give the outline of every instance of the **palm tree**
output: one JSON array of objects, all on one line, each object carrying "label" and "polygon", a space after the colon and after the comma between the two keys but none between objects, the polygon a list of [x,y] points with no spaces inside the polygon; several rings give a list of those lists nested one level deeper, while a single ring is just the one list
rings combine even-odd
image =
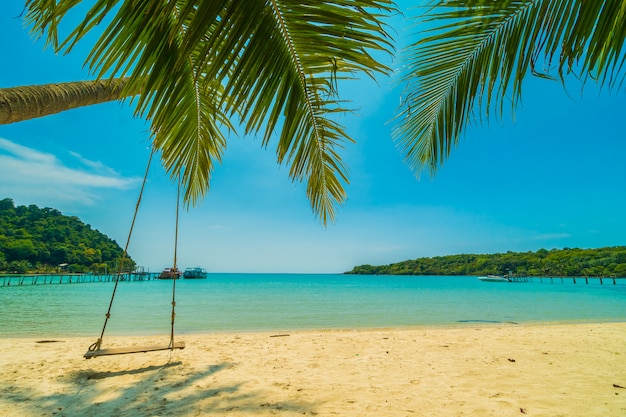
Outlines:
[{"label": "palm tree", "polygon": [[[129,78],[119,96],[127,97],[140,92],[132,101],[137,115],[150,119],[154,146],[161,151],[162,163],[172,178],[183,178],[185,203],[192,204],[207,193],[214,162],[219,162],[226,146],[225,133],[240,124],[246,134],[261,134],[264,147],[277,132],[278,138],[276,150],[278,162],[288,164],[290,179],[307,182],[307,194],[314,212],[324,224],[334,219],[336,207],[345,201],[344,185],[349,180],[337,149],[352,141],[334,115],[350,111],[338,97],[338,81],[363,73],[371,77],[391,70],[371,55],[375,53],[393,53],[391,40],[382,19],[396,10],[392,0],[187,0],[163,1],[95,0],[88,10],[77,0],[26,0],[26,19],[36,34],[43,35],[55,50],[67,52],[97,26],[107,24],[86,62],[98,79]],[[85,17],[65,39],[59,39],[59,29],[68,13],[76,15],[82,10]]]},{"label": "palm tree", "polygon": [[0,88],[0,124],[8,124],[54,114],[75,108],[117,100],[134,94],[130,93],[122,94],[125,86],[128,82],[128,78],[105,80],[81,81],[65,83],[4,88]]},{"label": "palm tree", "polygon": [[494,112],[502,116],[505,103],[510,100],[513,111],[521,97],[523,80],[529,74],[559,80],[564,83],[567,76],[574,75],[584,82],[592,80],[607,88],[621,88],[624,80],[623,64],[626,57],[622,48],[626,37],[626,3],[622,0],[442,0],[437,0],[422,17],[425,28],[421,33],[422,38],[406,49],[408,63],[402,78],[407,86],[394,135],[410,166],[418,173],[426,166],[432,175],[448,157],[452,147],[457,145],[462,131],[472,117],[479,119]]}]

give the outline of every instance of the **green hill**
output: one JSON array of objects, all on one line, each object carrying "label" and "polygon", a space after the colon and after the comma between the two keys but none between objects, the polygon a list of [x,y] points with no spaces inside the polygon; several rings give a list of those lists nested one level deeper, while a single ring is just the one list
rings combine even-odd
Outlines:
[{"label": "green hill", "polygon": [[[100,232],[83,223],[80,219],[74,216],[66,216],[56,209],[48,208],[40,208],[35,205],[23,206],[15,206],[11,198],[0,199],[0,271],[21,273],[30,272],[40,272],[44,273],[57,272],[61,270],[71,272],[92,272],[96,273],[115,272],[117,263],[124,251],[116,242]],[[134,262],[129,257],[125,270],[134,269]]]},{"label": "green hill", "polygon": [[549,251],[544,249],[534,252],[513,252],[479,255],[465,254],[427,258],[420,258],[381,266],[363,265],[354,267],[348,274],[401,275],[461,275],[480,276],[490,274],[509,274],[521,276],[553,276],[626,277],[626,246],[619,246],[594,249],[553,249]]}]

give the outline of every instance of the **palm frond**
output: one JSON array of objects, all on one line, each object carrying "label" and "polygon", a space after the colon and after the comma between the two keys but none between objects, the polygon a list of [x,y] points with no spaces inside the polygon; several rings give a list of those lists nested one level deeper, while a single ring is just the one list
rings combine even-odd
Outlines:
[{"label": "palm frond", "polygon": [[[622,68],[624,61],[623,43],[626,36],[626,4],[619,0],[592,1],[574,0],[451,0],[433,2],[433,6],[422,18],[422,38],[407,48],[404,58],[407,63],[401,80],[408,86],[397,118],[399,122],[394,131],[394,136],[410,167],[418,173],[426,166],[434,175],[439,165],[443,164],[458,141],[465,126],[474,118],[481,120],[494,112],[499,115],[503,114],[505,103],[510,102],[513,112],[521,96],[523,79],[529,74],[564,80],[566,75],[574,73],[584,80],[597,79],[611,87],[621,85],[623,78]],[[555,59],[558,66],[556,76],[552,67]]]},{"label": "palm frond", "polygon": [[[248,133],[262,133],[265,146],[278,130],[277,161],[290,164],[290,177],[295,181],[307,181],[307,193],[314,211],[325,224],[334,218],[334,208],[345,200],[344,184],[348,177],[337,149],[352,140],[332,117],[335,113],[348,111],[341,104],[336,91],[337,80],[363,73],[372,77],[377,73],[386,73],[390,70],[371,56],[376,52],[392,53],[393,47],[381,19],[396,10],[392,0],[314,0],[307,1],[281,0],[180,0],[169,2],[146,0],[96,0],[81,24],[59,43],[57,34],[59,23],[79,2],[75,0],[27,0],[30,18],[36,31],[47,34],[49,42],[59,48],[69,50],[92,29],[109,18],[110,23],[89,57],[89,64],[99,77],[130,75],[132,86],[142,85],[144,92],[136,99],[137,111],[152,120],[156,146],[162,150],[163,163],[174,178],[183,169],[186,188],[185,200],[194,202],[208,188],[209,176],[200,173],[212,169],[211,161],[220,159],[225,142],[219,131],[224,126],[232,127],[228,119],[237,118]],[[195,116],[197,123],[186,124]]]},{"label": "palm frond", "polygon": [[[347,182],[347,172],[340,159],[339,151],[344,144],[351,141],[344,129],[333,117],[338,113],[349,111],[339,99],[336,89],[337,80],[361,72],[371,76],[376,72],[385,72],[389,70],[370,56],[371,51],[388,51],[392,48],[386,33],[382,31],[378,17],[355,7],[345,5],[351,2],[338,1],[302,2],[301,1],[275,1],[272,7],[257,15],[257,25],[245,48],[237,57],[225,91],[235,99],[229,109],[242,111],[248,132],[257,132],[265,125],[263,140],[266,145],[278,125],[282,123],[276,150],[279,163],[290,164],[290,177],[294,180],[307,182],[307,193],[314,211],[319,214],[324,223],[334,218],[334,207],[345,200],[345,192],[342,184]],[[382,2],[362,2],[386,12],[391,10]],[[271,56],[272,60],[260,61],[261,56]],[[256,78],[247,77],[248,72],[259,74]]]}]

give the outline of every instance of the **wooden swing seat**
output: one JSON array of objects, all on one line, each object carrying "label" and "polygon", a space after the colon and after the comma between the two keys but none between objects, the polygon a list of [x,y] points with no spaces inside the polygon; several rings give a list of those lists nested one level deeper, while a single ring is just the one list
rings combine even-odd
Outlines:
[{"label": "wooden swing seat", "polygon": [[145,353],[147,352],[158,351],[180,349],[185,349],[185,342],[176,342],[172,345],[164,345],[142,346],[136,346],[124,348],[114,348],[102,349],[90,350],[85,353],[84,356],[85,359],[90,359],[94,357],[113,355],[129,354],[136,353]]}]

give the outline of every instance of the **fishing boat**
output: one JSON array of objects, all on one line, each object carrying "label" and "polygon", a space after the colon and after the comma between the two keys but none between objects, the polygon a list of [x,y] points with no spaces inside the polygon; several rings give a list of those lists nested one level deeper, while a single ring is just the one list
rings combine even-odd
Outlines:
[{"label": "fishing boat", "polygon": [[205,269],[198,267],[195,267],[191,268],[186,268],[182,276],[186,279],[203,279],[207,277],[207,273]]},{"label": "fishing boat", "polygon": [[160,279],[178,279],[181,277],[182,273],[179,269],[174,267],[175,268],[165,268],[157,278]]},{"label": "fishing boat", "polygon": [[479,280],[486,282],[511,282],[507,275],[488,275],[486,276],[478,277]]}]

